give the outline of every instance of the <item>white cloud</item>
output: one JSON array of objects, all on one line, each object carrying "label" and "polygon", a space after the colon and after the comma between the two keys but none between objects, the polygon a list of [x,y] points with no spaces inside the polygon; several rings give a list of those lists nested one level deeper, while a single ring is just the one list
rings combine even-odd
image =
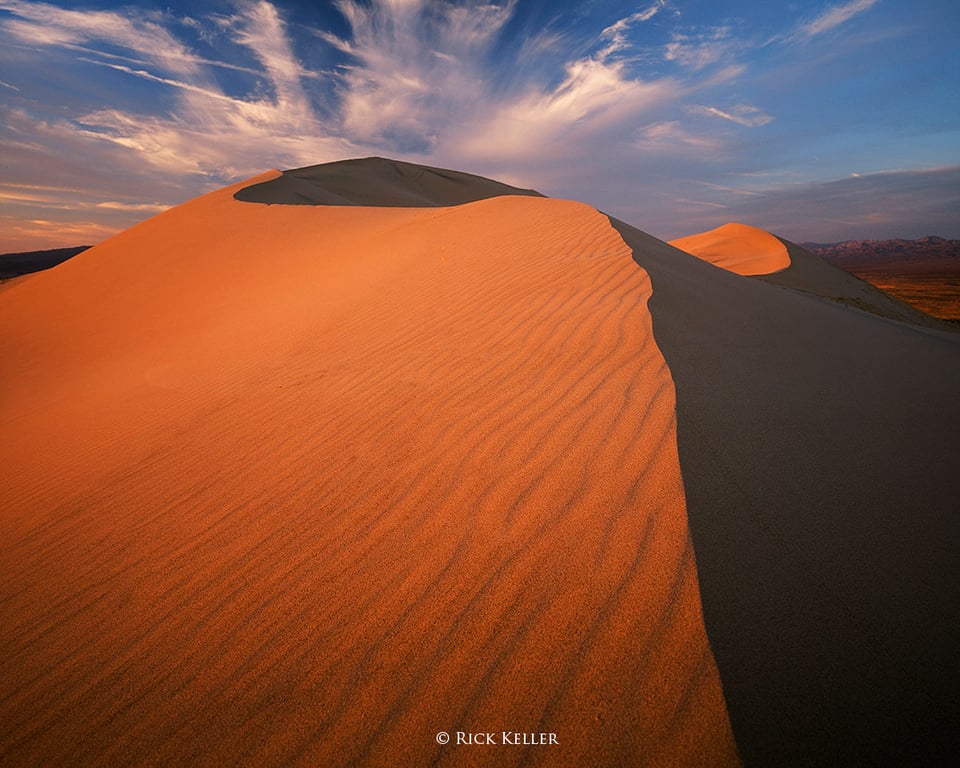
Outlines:
[{"label": "white cloud", "polygon": [[457,153],[472,159],[505,161],[512,160],[524,161],[551,156],[568,161],[588,149],[597,150],[596,139],[612,130],[631,130],[635,121],[655,108],[676,98],[677,84],[669,78],[648,82],[627,76],[625,63],[587,57],[567,64],[565,79],[554,88],[546,91],[532,91],[502,105],[491,116],[477,121],[473,130],[454,140]]},{"label": "white cloud", "polygon": [[879,0],[851,0],[851,2],[829,8],[818,16],[804,23],[795,31],[793,39],[809,39],[829,31],[843,24],[855,16],[873,7]]},{"label": "white cloud", "polygon": [[[41,3],[0,2],[0,7],[15,15],[3,23],[4,32],[39,49],[64,47],[85,52],[76,60],[97,65],[173,89],[176,100],[172,114],[144,114],[120,105],[76,115],[72,121],[58,119],[47,124],[59,134],[70,133],[70,145],[82,145],[85,155],[98,152],[93,148],[112,145],[123,150],[113,163],[145,165],[168,175],[207,177],[211,186],[281,164],[291,166],[336,159],[351,153],[352,144],[336,137],[321,125],[301,84],[302,66],[297,61],[276,8],[266,1],[238,0],[236,15],[218,18],[218,24],[262,66],[259,70],[223,63],[228,68],[255,72],[265,78],[273,92],[231,96],[224,91],[211,72],[217,63],[196,55],[157,22],[116,11],[72,11]],[[114,50],[99,51],[105,43]]]},{"label": "white cloud", "polygon": [[692,132],[681,124],[677,119],[652,123],[638,130],[633,146],[642,152],[671,153],[678,153],[687,154],[691,152],[707,153],[715,155],[722,150],[722,143],[715,135],[697,134]]},{"label": "white cloud", "polygon": [[427,152],[448,117],[470,111],[472,105],[490,98],[487,74],[480,62],[514,12],[516,0],[503,3],[470,2],[465,5],[431,5],[427,14],[424,2],[384,0],[367,5],[349,0],[338,0],[337,7],[351,26],[352,39],[348,40],[320,31],[319,36],[337,49],[352,56],[357,63],[343,68],[339,87],[343,132],[359,141],[387,143],[403,151]]},{"label": "white cloud", "polygon": [[630,26],[638,22],[645,22],[650,20],[666,6],[664,0],[659,0],[645,10],[634,13],[619,20],[601,31],[599,39],[609,41],[606,47],[598,54],[598,58],[604,60],[613,54],[629,47],[630,45],[626,34]]},{"label": "white cloud", "polygon": [[103,201],[105,202],[96,203],[94,207],[112,210],[157,213],[169,208],[169,205],[157,203],[127,203],[115,201]]},{"label": "white cloud", "polygon": [[161,64],[167,72],[195,76],[199,74],[190,52],[159,24],[144,18],[132,18],[115,11],[71,10],[45,3],[14,0],[0,0],[0,9],[9,12],[15,17],[2,21],[3,29],[18,41],[38,46],[55,46],[78,45],[94,40],[103,41],[149,55],[151,60]]},{"label": "white cloud", "polygon": [[275,89],[275,107],[279,117],[295,124],[309,123],[313,118],[313,110],[300,82],[302,68],[294,56],[282,22],[274,6],[264,1],[243,3],[244,12],[235,27],[235,41],[249,48],[264,67]]},{"label": "white cloud", "polygon": [[669,61],[674,61],[681,66],[696,71],[702,70],[707,67],[730,58],[732,54],[740,50],[742,44],[733,37],[731,26],[720,26],[701,33],[675,33],[671,42],[665,46],[664,58]]}]

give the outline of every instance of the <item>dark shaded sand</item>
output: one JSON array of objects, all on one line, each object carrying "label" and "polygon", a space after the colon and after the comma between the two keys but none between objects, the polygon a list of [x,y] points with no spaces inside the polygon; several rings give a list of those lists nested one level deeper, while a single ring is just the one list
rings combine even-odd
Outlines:
[{"label": "dark shaded sand", "polygon": [[613,223],[651,278],[654,334],[671,370],[677,392],[679,450],[706,622],[741,755],[747,766],[945,765],[957,754],[957,692],[960,688],[960,567],[958,563],[960,474],[960,341],[955,334],[900,322],[855,308],[845,297],[865,296],[870,309],[886,314],[892,306],[856,280],[788,243],[792,266],[765,281],[723,272],[614,219]]},{"label": "dark shaded sand", "polygon": [[0,255],[0,280],[11,279],[22,275],[47,269],[60,263],[89,248],[91,246],[77,246],[36,251],[9,253]]},{"label": "dark shaded sand", "polygon": [[428,207],[457,205],[498,196],[515,195],[544,197],[534,190],[516,188],[496,181],[462,172],[419,165],[376,157],[346,160],[285,171],[278,178],[243,187],[235,193],[235,199],[247,202],[292,205],[349,205],[403,207]]},{"label": "dark shaded sand", "polygon": [[[578,203],[517,196],[433,209],[254,205],[233,200],[235,186],[177,207],[5,292],[0,300],[0,516],[0,753],[10,766],[725,766],[739,763],[715,666],[705,635],[676,448],[673,384],[650,330],[650,283],[604,215]],[[437,744],[438,731],[555,733],[554,746]]]}]

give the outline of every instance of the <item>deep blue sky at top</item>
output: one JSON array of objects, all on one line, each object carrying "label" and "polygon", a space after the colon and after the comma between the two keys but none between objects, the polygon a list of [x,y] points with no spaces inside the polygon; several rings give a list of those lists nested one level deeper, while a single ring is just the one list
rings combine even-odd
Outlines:
[{"label": "deep blue sky at top", "polygon": [[756,0],[669,0],[561,2],[545,0],[338,0],[329,3],[276,0],[31,2],[0,0],[0,251],[98,240],[170,205],[260,171],[376,154],[466,170],[592,204],[664,239],[742,220],[796,240],[960,234],[960,4],[952,0],[818,0],[809,3]]}]

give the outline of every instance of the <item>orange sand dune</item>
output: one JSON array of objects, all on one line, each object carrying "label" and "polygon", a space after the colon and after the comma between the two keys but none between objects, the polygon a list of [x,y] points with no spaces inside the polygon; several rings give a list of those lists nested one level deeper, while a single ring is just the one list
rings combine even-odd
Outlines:
[{"label": "orange sand dune", "polygon": [[712,230],[668,241],[671,245],[712,264],[740,275],[757,275],[773,273],[788,268],[791,262],[786,247],[779,239],[763,230],[739,223],[728,223]]},{"label": "orange sand dune", "polygon": [[[168,211],[45,273],[6,289],[0,299],[0,521],[0,751],[7,765],[442,765],[733,765],[738,761],[715,665],[705,636],[676,448],[674,388],[650,327],[650,281],[604,215],[574,202],[505,196],[446,209],[262,206],[232,199],[237,185]],[[459,732],[555,734],[553,745],[457,745]],[[454,734],[452,744],[437,744],[440,731]]]}]

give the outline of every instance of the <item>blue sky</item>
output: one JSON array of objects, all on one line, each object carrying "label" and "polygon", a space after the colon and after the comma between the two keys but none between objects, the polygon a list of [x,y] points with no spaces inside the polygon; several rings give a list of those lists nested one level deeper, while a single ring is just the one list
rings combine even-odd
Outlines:
[{"label": "blue sky", "polygon": [[97,241],[167,207],[270,168],[290,168],[352,157],[380,155],[479,173],[556,196],[582,200],[666,240],[734,220],[753,224],[794,240],[942,236],[960,239],[960,4],[953,0],[833,0],[803,3],[768,0],[645,0],[641,2],[520,0],[337,0],[328,3],[273,0],[54,2],[0,1],[0,252]]}]

